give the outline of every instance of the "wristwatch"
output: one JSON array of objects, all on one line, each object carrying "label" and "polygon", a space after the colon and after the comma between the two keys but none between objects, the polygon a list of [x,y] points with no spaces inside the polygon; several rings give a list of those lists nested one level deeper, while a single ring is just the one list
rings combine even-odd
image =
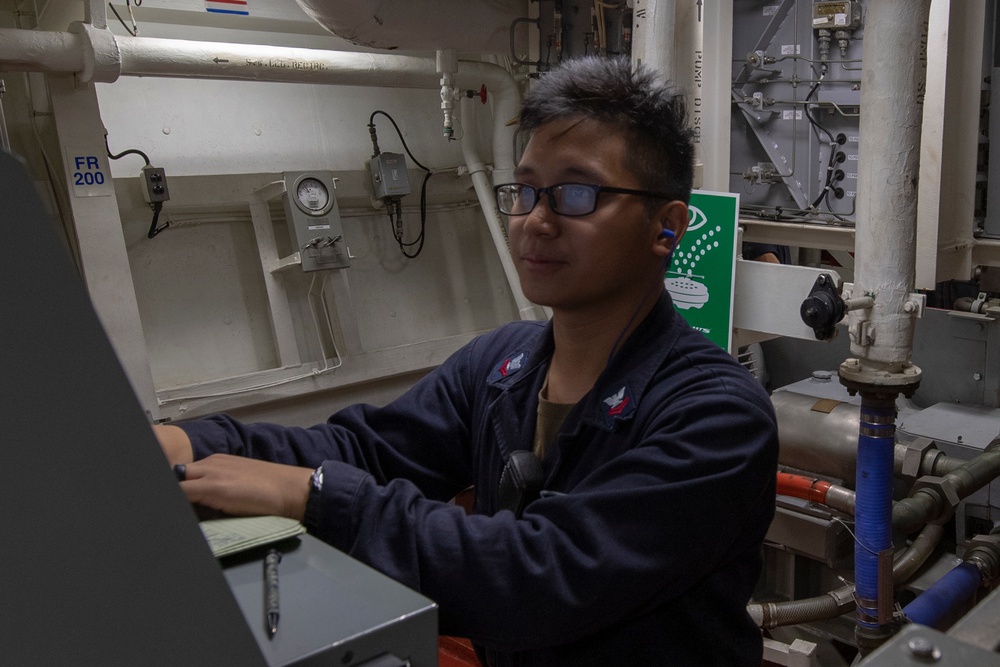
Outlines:
[{"label": "wristwatch", "polygon": [[320,500],[324,479],[322,464],[314,470],[310,479],[310,487],[304,514],[303,522],[306,528],[311,532],[315,530],[319,526],[320,504]]},{"label": "wristwatch", "polygon": [[311,491],[321,492],[324,480],[323,467],[319,465],[313,472],[311,476]]}]

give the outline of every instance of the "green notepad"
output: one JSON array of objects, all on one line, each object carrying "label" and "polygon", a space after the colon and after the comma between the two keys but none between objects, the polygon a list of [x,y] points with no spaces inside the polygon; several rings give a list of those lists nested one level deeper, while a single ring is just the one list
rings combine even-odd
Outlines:
[{"label": "green notepad", "polygon": [[200,526],[214,556],[222,557],[305,533],[306,529],[301,522],[283,517],[275,516],[259,516],[257,517],[236,517],[201,521]]}]

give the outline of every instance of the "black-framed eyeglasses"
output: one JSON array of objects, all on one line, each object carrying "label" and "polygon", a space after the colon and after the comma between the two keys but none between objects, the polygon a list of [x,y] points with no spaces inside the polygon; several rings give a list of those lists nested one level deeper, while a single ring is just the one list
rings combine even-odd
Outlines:
[{"label": "black-framed eyeglasses", "polygon": [[674,200],[673,196],[662,193],[624,188],[578,183],[562,183],[540,188],[521,183],[508,183],[495,186],[496,203],[501,213],[514,216],[525,215],[532,211],[543,194],[547,194],[549,207],[555,213],[563,216],[572,217],[589,215],[597,209],[600,192],[623,194]]}]

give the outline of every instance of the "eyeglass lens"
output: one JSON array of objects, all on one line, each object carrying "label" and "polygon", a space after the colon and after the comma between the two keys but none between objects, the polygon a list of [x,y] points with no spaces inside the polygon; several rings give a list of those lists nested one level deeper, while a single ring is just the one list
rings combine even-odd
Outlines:
[{"label": "eyeglass lens", "polygon": [[559,184],[545,189],[521,184],[511,184],[498,189],[498,204],[502,213],[514,215],[527,214],[533,209],[542,193],[549,194],[549,205],[555,213],[563,215],[587,215],[596,209],[597,190],[591,186],[580,184]]}]

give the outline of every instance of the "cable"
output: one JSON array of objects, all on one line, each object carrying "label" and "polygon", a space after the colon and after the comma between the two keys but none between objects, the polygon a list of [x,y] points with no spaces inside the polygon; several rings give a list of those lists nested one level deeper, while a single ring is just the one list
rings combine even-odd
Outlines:
[{"label": "cable", "polygon": [[165,222],[162,226],[157,227],[159,216],[163,206],[162,202],[157,202],[149,204],[153,211],[153,216],[149,230],[147,233],[147,238],[152,239],[161,232],[170,226],[170,221]]},{"label": "cable", "polygon": [[817,139],[822,142],[819,132],[823,132],[828,137],[830,144],[830,154],[828,160],[826,177],[824,185],[816,199],[812,202],[810,208],[815,209],[825,200],[828,210],[832,211],[828,198],[831,188],[834,163],[837,152],[836,148],[839,142],[829,131],[818,123],[811,114],[809,101],[824,81],[828,66],[824,63],[821,67],[821,71],[816,82],[811,88],[804,101],[804,112],[813,129]]},{"label": "cable", "polygon": [[117,160],[129,154],[134,154],[143,158],[146,166],[150,166],[151,162],[148,156],[142,151],[138,149],[128,149],[116,154],[112,154],[108,142],[108,136],[105,132],[105,144],[108,158],[113,160]]},{"label": "cable", "polygon": [[[163,207],[163,202],[151,202],[150,204],[153,214],[152,220],[147,235],[147,239],[152,239],[170,226],[170,220],[166,221],[163,225],[158,226],[159,217]],[[147,167],[152,165],[148,156],[142,151],[138,149],[127,149],[117,154],[112,154],[108,142],[108,136],[105,132],[105,146],[109,159],[116,160],[128,155],[133,154],[142,157]]]},{"label": "cable", "polygon": [[[126,24],[111,2],[107,4],[128,34],[134,37],[138,36],[139,30],[132,11],[131,0],[126,0],[126,4],[132,25],[131,30]],[[135,5],[137,6],[141,5],[141,0],[135,0]]]},{"label": "cable", "polygon": [[432,171],[422,164],[412,155],[398,126],[393,118],[387,113],[381,110],[375,110],[370,116],[368,125],[369,130],[372,135],[376,150],[375,155],[379,154],[375,137],[374,126],[374,119],[376,115],[383,115],[389,120],[395,129],[400,139],[406,153],[417,166],[425,171]]}]

